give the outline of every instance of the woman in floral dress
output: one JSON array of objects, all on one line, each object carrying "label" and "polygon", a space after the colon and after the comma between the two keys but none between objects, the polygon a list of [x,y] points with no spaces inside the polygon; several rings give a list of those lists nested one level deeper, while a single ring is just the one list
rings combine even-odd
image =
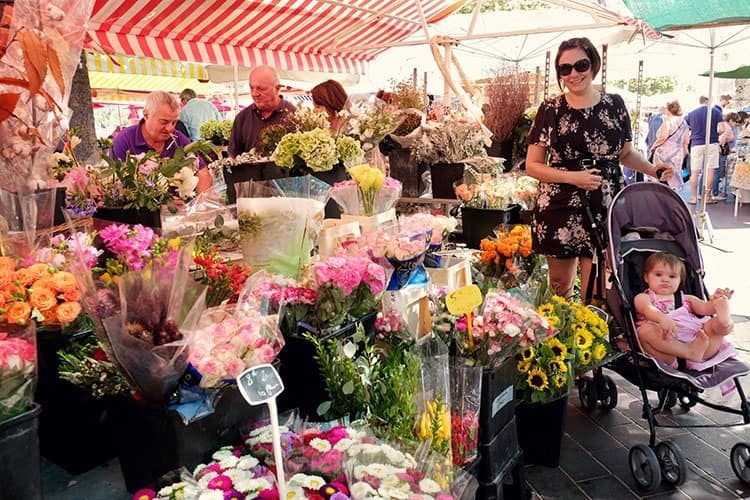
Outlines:
[{"label": "woman in floral dress", "polygon": [[[586,214],[586,205],[590,207],[599,232],[603,228],[608,204],[625,183],[620,165],[656,177],[658,169],[633,148],[629,114],[621,97],[616,94],[603,94],[593,88],[593,80],[601,66],[601,57],[588,38],[574,38],[560,43],[555,62],[558,83],[565,92],[542,103],[526,140],[528,147],[526,166],[528,174],[538,179],[540,184],[532,225],[534,251],[545,254],[548,264],[550,285],[554,293],[566,297],[572,297],[576,273],[580,263],[582,291],[581,296],[586,299],[594,252],[591,223]],[[661,173],[663,181],[672,178],[672,170],[667,168]]]}]

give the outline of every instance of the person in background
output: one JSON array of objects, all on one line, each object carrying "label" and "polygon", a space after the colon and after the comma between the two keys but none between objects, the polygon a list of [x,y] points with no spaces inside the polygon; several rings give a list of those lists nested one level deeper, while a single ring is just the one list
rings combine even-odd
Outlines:
[{"label": "person in background", "polygon": [[194,141],[200,140],[200,126],[207,121],[212,120],[221,120],[221,116],[215,106],[208,101],[197,97],[194,89],[186,88],[180,94],[180,100],[183,106],[179,114],[179,119],[184,123],[187,128],[189,137]]},{"label": "person in background", "polygon": [[668,102],[664,112],[662,124],[657,132],[655,141],[652,146],[653,162],[660,164],[667,164],[672,168],[674,175],[668,183],[672,188],[678,190],[682,187],[682,168],[683,160],[687,154],[690,137],[690,130],[682,115],[682,110],[678,100]]},{"label": "person in background", "polygon": [[327,80],[311,88],[311,95],[313,103],[316,107],[322,108],[326,111],[330,125],[330,131],[332,136],[336,136],[341,126],[339,113],[349,105],[349,97],[342,85],[338,82],[334,80]]},{"label": "person in background", "polygon": [[727,199],[727,184],[730,177],[728,168],[729,156],[735,151],[736,138],[734,134],[734,128],[740,119],[738,113],[730,112],[725,115],[723,121],[718,124],[719,142],[719,166],[716,172],[712,186],[712,198],[719,201]]},{"label": "person in background", "polygon": [[[647,161],[633,146],[629,115],[621,95],[601,93],[594,88],[593,81],[601,67],[601,56],[588,38],[573,38],[561,43],[554,61],[558,84],[566,92],[542,102],[526,140],[528,147],[526,162],[527,174],[540,180],[532,224],[532,242],[534,251],[546,255],[549,271],[549,282],[552,292],[563,297],[573,297],[577,271],[580,264],[581,280],[581,299],[590,300],[589,281],[597,236],[604,242],[603,228],[609,204],[622,187],[624,181],[620,164],[639,172],[666,180],[672,177],[672,169],[667,167],[662,171]],[[588,219],[588,207],[595,221]]]},{"label": "person in background", "polygon": [[[699,186],[704,168],[705,160],[705,173],[707,177],[707,185],[710,189],[713,184],[716,170],[719,166],[719,151],[718,124],[724,120],[719,106],[713,106],[711,112],[711,129],[709,134],[706,130],[706,124],[708,109],[708,97],[701,96],[699,100],[700,106],[691,111],[686,118],[686,122],[690,127],[691,131],[690,162],[691,174],[690,179],[691,197],[688,201],[689,204],[696,204],[698,200]],[[710,191],[706,196],[706,204],[717,203],[710,195]]]},{"label": "person in background", "polygon": [[241,111],[235,118],[230,137],[228,148],[229,155],[233,158],[254,148],[258,145],[261,132],[266,126],[280,124],[291,114],[296,110],[294,105],[282,98],[280,94],[280,81],[276,71],[272,66],[256,66],[251,72],[249,78],[250,90],[254,101],[252,105]]},{"label": "person in background", "polygon": [[[152,151],[158,152],[161,157],[172,158],[178,149],[192,143],[189,138],[175,129],[179,113],[179,106],[175,98],[167,92],[161,91],[154,91],[147,95],[143,111],[143,118],[137,123],[123,129],[114,137],[112,149],[110,151],[110,157],[117,160],[124,160],[128,153],[135,154],[140,154]],[[195,192],[200,193],[209,188],[212,183],[211,176],[207,169],[201,168],[197,174],[199,181]]]},{"label": "person in background", "polygon": [[724,112],[732,99],[732,96],[728,94],[724,94],[726,95],[721,95],[719,99],[719,105],[722,109]]},{"label": "person in background", "polygon": [[666,108],[665,106],[660,106],[658,111],[651,116],[648,121],[648,132],[646,138],[646,142],[647,150],[651,151],[655,142],[656,142],[658,130],[659,130],[662,124],[664,119],[664,115]]}]

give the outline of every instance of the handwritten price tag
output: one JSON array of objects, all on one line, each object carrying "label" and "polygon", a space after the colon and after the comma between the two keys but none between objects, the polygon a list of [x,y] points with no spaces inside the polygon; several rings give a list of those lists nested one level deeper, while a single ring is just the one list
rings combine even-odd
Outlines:
[{"label": "handwritten price tag", "polygon": [[446,298],[446,306],[449,312],[454,315],[461,315],[468,314],[477,307],[482,304],[483,299],[480,289],[475,285],[471,285],[459,288],[450,293]]},{"label": "handwritten price tag", "polygon": [[256,405],[267,402],[273,399],[281,393],[284,389],[283,383],[276,369],[270,364],[263,364],[248,369],[241,373],[237,378],[238,386],[243,397],[252,405]]}]

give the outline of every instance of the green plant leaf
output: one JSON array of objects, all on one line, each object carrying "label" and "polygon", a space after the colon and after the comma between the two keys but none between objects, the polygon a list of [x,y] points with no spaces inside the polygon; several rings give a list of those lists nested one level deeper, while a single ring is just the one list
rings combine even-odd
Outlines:
[{"label": "green plant leaf", "polygon": [[355,344],[351,342],[347,342],[343,347],[343,351],[346,357],[350,358],[354,357],[357,351],[357,348]]},{"label": "green plant leaf", "polygon": [[327,414],[330,410],[332,405],[332,401],[329,400],[322,403],[318,406],[316,411],[318,415],[323,416]]},{"label": "green plant leaf", "polygon": [[344,395],[349,395],[353,393],[354,391],[354,385],[353,381],[349,380],[343,385],[341,390]]}]

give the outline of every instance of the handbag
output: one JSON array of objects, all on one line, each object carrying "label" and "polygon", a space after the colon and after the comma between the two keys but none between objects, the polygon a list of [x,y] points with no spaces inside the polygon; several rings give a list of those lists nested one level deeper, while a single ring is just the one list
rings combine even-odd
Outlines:
[{"label": "handbag", "polygon": [[669,135],[664,141],[657,146],[653,147],[648,157],[648,162],[653,164],[653,160],[654,154],[657,148],[668,141],[682,126],[686,122],[683,120],[677,128],[671,133]]},{"label": "handbag", "polygon": [[688,153],[683,159],[681,174],[683,182],[684,183],[689,181],[691,175],[690,162],[690,158]]}]

